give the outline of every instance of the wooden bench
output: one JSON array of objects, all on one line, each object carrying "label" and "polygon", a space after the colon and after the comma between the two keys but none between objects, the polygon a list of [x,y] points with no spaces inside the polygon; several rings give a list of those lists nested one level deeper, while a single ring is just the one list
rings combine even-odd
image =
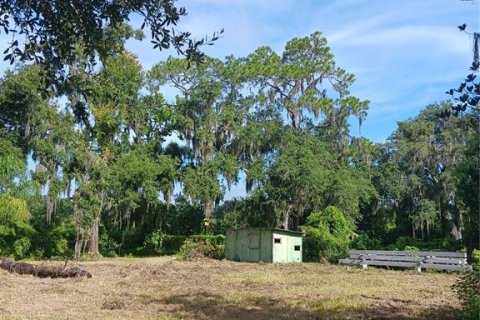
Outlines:
[{"label": "wooden bench", "polygon": [[339,264],[356,265],[361,265],[364,270],[368,265],[375,266],[415,268],[419,273],[423,269],[451,270],[458,271],[464,271],[471,270],[471,266],[467,265],[467,258],[466,253],[458,252],[417,251],[419,252],[407,251],[395,251],[373,250],[350,250],[350,254],[349,258],[339,260]]}]

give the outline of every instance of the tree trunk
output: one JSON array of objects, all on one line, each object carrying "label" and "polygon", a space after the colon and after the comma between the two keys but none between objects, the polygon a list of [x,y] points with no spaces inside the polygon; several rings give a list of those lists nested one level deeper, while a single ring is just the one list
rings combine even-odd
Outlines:
[{"label": "tree trunk", "polygon": [[210,220],[212,216],[213,208],[213,203],[212,201],[208,201],[208,202],[204,204],[204,217],[206,220]]},{"label": "tree trunk", "polygon": [[203,205],[204,217],[204,222],[203,220],[204,226],[204,232],[207,233],[211,230],[212,226],[211,225],[212,212],[213,212],[214,205],[213,201],[209,201]]},{"label": "tree trunk", "polygon": [[450,233],[455,239],[456,240],[461,240],[462,238],[462,233],[461,228],[460,228],[456,225],[454,221],[450,221]]},{"label": "tree trunk", "polygon": [[93,256],[100,256],[99,247],[99,233],[100,217],[103,210],[105,194],[103,190],[100,193],[100,203],[99,208],[97,214],[94,219],[92,224],[90,238],[90,242],[89,249],[88,253]]},{"label": "tree trunk", "polygon": [[464,227],[463,215],[461,211],[459,210],[457,210],[455,216],[455,221],[458,231],[458,233],[459,239],[463,239]]},{"label": "tree trunk", "polygon": [[298,110],[290,110],[292,109],[288,110],[288,111],[290,115],[291,120],[292,128],[296,130],[299,129],[300,123],[299,125],[300,119],[300,115]]},{"label": "tree trunk", "polygon": [[93,256],[98,256],[100,255],[99,250],[99,231],[100,217],[98,216],[94,218],[91,230],[90,240],[89,249],[88,253]]},{"label": "tree trunk", "polygon": [[445,214],[443,210],[442,211],[442,206],[441,197],[439,197],[438,200],[438,204],[440,220],[440,224],[441,230],[444,236],[446,236],[448,235],[448,231],[447,231]]},{"label": "tree trunk", "polygon": [[46,221],[47,225],[51,225],[52,221],[52,217],[54,209],[54,205],[52,201],[52,196],[51,198],[50,194],[47,194],[46,199],[46,206],[47,204],[46,213]]},{"label": "tree trunk", "polygon": [[289,213],[287,213],[289,212],[285,213],[284,222],[283,221],[283,226],[285,230],[289,230]]},{"label": "tree trunk", "polygon": [[78,192],[75,192],[73,198],[74,198],[74,202],[73,209],[75,221],[76,230],[76,234],[74,250],[74,258],[77,259],[81,256],[82,252],[82,247],[84,239],[84,231],[81,224],[81,213],[78,207],[77,202],[77,198],[79,197]]},{"label": "tree trunk", "polygon": [[79,231],[77,229],[76,236],[74,251],[74,259],[76,259],[80,258],[82,251],[83,237]]}]

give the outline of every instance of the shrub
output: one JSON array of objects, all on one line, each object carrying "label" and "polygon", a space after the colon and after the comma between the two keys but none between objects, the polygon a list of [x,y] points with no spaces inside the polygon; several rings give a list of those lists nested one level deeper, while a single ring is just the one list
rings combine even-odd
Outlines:
[{"label": "shrub", "polygon": [[14,242],[13,245],[15,258],[18,259],[24,258],[26,255],[31,246],[31,243],[29,239],[24,237],[22,237]]},{"label": "shrub", "polygon": [[31,251],[32,244],[30,240],[35,235],[35,231],[29,224],[23,223],[17,223],[9,226],[0,225],[0,255],[7,256],[11,256],[17,259],[21,259],[25,258],[29,255],[31,255]]},{"label": "shrub", "polygon": [[421,250],[417,247],[413,246],[405,246],[404,249],[404,251],[411,252],[417,252]]},{"label": "shrub", "polygon": [[73,246],[75,239],[75,225],[73,220],[64,221],[54,226],[49,226],[45,224],[43,220],[41,221],[37,221],[34,226],[35,232],[31,238],[32,240],[32,255],[38,258],[48,258],[57,257],[62,259],[73,256]]},{"label": "shrub", "polygon": [[166,235],[160,231],[155,231],[153,232],[147,236],[144,242],[144,246],[146,247],[148,252],[159,253],[163,253],[164,248],[163,243]]},{"label": "shrub", "polygon": [[363,250],[375,250],[380,249],[381,245],[381,241],[378,239],[370,237],[367,233],[361,233],[355,237],[351,244],[352,249]]},{"label": "shrub", "polygon": [[225,236],[221,235],[201,235],[181,236],[171,235],[165,234],[160,231],[155,231],[146,237],[144,244],[144,253],[149,254],[158,254],[165,255],[174,254],[178,253],[183,245],[188,238],[196,242],[204,242],[214,246],[220,246],[224,244]]},{"label": "shrub", "polygon": [[177,256],[180,260],[190,260],[202,257],[206,257],[220,260],[224,258],[224,247],[223,243],[219,244],[220,239],[224,239],[224,237],[214,236],[192,236],[185,240],[178,253]]},{"label": "shrub", "polygon": [[389,245],[384,249],[391,250],[408,250],[408,248],[412,248],[415,250],[435,250],[456,251],[461,249],[462,245],[461,241],[450,238],[434,238],[427,241],[426,240],[416,239],[409,237],[403,236],[399,236],[396,240],[394,244]]},{"label": "shrub", "polygon": [[164,255],[173,254],[177,253],[184,242],[188,238],[185,236],[180,236],[168,235],[158,230],[153,232],[147,236],[144,242],[144,253],[149,254],[159,254]]},{"label": "shrub", "polygon": [[225,241],[225,236],[223,235],[190,235],[192,236],[187,237],[196,241],[203,241],[210,244],[215,245],[223,245]]},{"label": "shrub", "polygon": [[456,293],[463,307],[461,315],[462,319],[471,320],[480,318],[480,251],[476,250],[474,252],[474,260],[472,266],[472,270],[468,272],[461,276],[459,280],[453,285],[453,289]]},{"label": "shrub", "polygon": [[26,202],[22,199],[17,198],[10,196],[6,194],[0,194],[0,224],[7,225],[22,223],[27,223],[30,219],[30,213],[27,206]]},{"label": "shrub", "polygon": [[317,261],[326,260],[331,262],[335,262],[340,258],[345,257],[348,253],[349,247],[353,233],[351,225],[346,219],[342,212],[337,207],[329,206],[321,212],[312,213],[307,219],[306,224],[302,229],[306,234],[304,242],[304,255],[305,261]]},{"label": "shrub", "polygon": [[105,257],[110,257],[112,258],[117,256],[116,250],[119,248],[119,244],[112,238],[110,237],[108,233],[104,232],[100,234],[100,238],[99,245],[101,255]]}]

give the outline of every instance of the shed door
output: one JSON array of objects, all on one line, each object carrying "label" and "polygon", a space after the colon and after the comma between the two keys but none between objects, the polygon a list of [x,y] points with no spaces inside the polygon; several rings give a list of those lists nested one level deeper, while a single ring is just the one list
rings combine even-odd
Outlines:
[{"label": "shed door", "polygon": [[302,262],[302,238],[290,238],[291,246],[291,261],[289,262]]},{"label": "shed door", "polygon": [[273,237],[273,262],[279,262],[281,263],[288,262],[288,240],[289,240],[287,236],[276,234],[274,232]]},{"label": "shed door", "polygon": [[260,257],[260,252],[259,248],[260,242],[259,233],[254,232],[256,233],[250,233],[248,236],[249,240],[248,249],[248,261],[252,262],[256,262],[259,261]]}]

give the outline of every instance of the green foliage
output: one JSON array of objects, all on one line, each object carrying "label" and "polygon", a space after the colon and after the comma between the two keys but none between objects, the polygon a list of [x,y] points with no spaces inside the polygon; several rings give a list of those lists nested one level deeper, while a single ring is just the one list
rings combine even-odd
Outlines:
[{"label": "green foliage", "polygon": [[[480,130],[476,130],[468,135],[467,136],[467,143],[464,150],[464,158],[457,166],[454,174],[458,196],[465,207],[467,214],[467,219],[470,223],[466,224],[466,231],[469,250],[471,250],[475,247],[480,250],[480,243],[478,242],[480,238],[480,198],[478,192],[478,187],[480,184]],[[480,119],[477,115],[477,122]]]},{"label": "green foliage", "polygon": [[364,233],[359,233],[361,234],[355,236],[351,244],[351,248],[353,249],[362,250],[377,250],[381,248],[381,241],[378,239],[370,237],[368,234]]},{"label": "green foliage", "polygon": [[203,204],[211,201],[221,194],[221,188],[217,176],[218,171],[214,163],[210,162],[209,163],[193,168],[189,168],[185,171],[183,180],[185,193],[189,195],[194,202]]},{"label": "green foliage", "polygon": [[113,258],[118,256],[117,251],[118,253],[119,245],[106,231],[105,228],[102,228],[100,233],[100,237],[99,244],[100,254],[104,257],[109,257]]},{"label": "green foliage", "polygon": [[214,212],[214,216],[215,222],[214,227],[216,232],[225,234],[227,230],[232,229],[236,229],[248,226],[247,225],[244,220],[243,201],[227,201],[220,206],[216,208]]},{"label": "green foliage", "polygon": [[285,228],[289,228],[288,224],[290,217],[304,218],[306,214],[323,205],[323,194],[327,188],[330,174],[332,173],[330,163],[332,159],[324,144],[320,140],[303,133],[297,133],[291,130],[285,130],[284,143],[279,152],[278,156],[267,172],[267,179],[264,189],[275,210],[277,217],[277,221],[282,221]]},{"label": "green foliage", "polygon": [[[349,121],[353,116],[362,122],[369,104],[349,94],[355,76],[338,67],[325,39],[319,32],[289,41],[280,55],[268,47],[261,47],[246,58],[205,59],[203,64],[193,64],[186,59],[168,58],[145,73],[136,57],[124,49],[125,40],[133,36],[141,38],[141,33],[120,22],[99,32],[100,67],[89,68],[92,56],[86,43],[79,43],[70,53],[68,81],[55,92],[47,92],[42,68],[34,66],[19,67],[0,78],[0,249],[2,254],[18,257],[79,257],[85,250],[106,256],[129,254],[171,254],[177,252],[189,236],[202,233],[221,234],[231,228],[254,227],[298,229],[302,224],[306,232],[305,260],[333,260],[345,254],[350,246],[361,249],[388,248],[394,250],[438,249],[453,250],[478,247],[478,135],[471,124],[478,124],[478,113],[471,112],[448,118],[437,116],[451,109],[451,104],[436,104],[429,106],[414,118],[401,122],[386,143],[376,144],[364,138],[351,137]],[[201,254],[218,256],[221,244],[209,238],[194,236],[182,248],[185,256]],[[235,183],[245,180],[246,197],[223,202],[222,197]],[[175,90],[175,101],[166,101],[162,93],[167,85]],[[35,169],[28,175],[26,162],[35,161]],[[154,45],[165,48],[171,39]]]},{"label": "green foliage", "polygon": [[39,258],[50,258],[55,257],[63,259],[66,258],[71,258],[73,255],[73,246],[75,239],[75,223],[71,220],[65,220],[54,226],[49,226],[42,220],[32,224],[36,231],[32,239],[32,255]]},{"label": "green foliage", "polygon": [[165,234],[160,231],[155,231],[153,232],[147,236],[144,242],[144,246],[146,247],[147,252],[151,252],[159,254],[165,254],[168,252],[169,248],[167,248],[166,244],[167,240],[170,236]]},{"label": "green foliage", "polygon": [[26,168],[25,163],[21,149],[16,147],[11,141],[4,139],[0,137],[0,192],[4,192],[15,187],[15,178],[21,178],[24,173]]},{"label": "green foliage", "polygon": [[9,225],[23,223],[27,223],[30,218],[30,213],[27,206],[25,200],[13,197],[6,194],[0,194],[0,225]]},{"label": "green foliage", "polygon": [[20,222],[16,222],[7,226],[0,224],[0,255],[7,256],[12,256],[18,259],[26,258],[28,255],[33,256],[32,243],[32,239],[36,236],[36,231],[28,224]]},{"label": "green foliage", "polygon": [[415,209],[415,211],[410,217],[414,225],[415,230],[420,228],[423,233],[423,223],[428,228],[436,222],[438,222],[438,211],[434,201],[427,199],[421,199]]},{"label": "green foliage", "polygon": [[[20,149],[26,154],[30,149],[29,144],[34,132],[33,127],[33,118],[35,113],[46,104],[46,99],[41,94],[45,89],[45,84],[41,76],[39,67],[34,65],[22,66],[14,71],[8,70],[0,80],[0,141],[7,136],[15,142],[15,147]],[[6,151],[12,150],[10,149],[3,149]]]},{"label": "green foliage", "polygon": [[224,237],[222,238],[217,237],[213,238],[208,238],[196,236],[187,238],[181,247],[176,257],[181,260],[191,260],[206,257],[219,260],[224,258],[224,244],[218,244],[218,239],[224,240]]},{"label": "green foliage", "polygon": [[459,280],[453,285],[453,289],[457,294],[458,298],[462,305],[463,309],[461,314],[461,318],[467,320],[475,320],[479,318],[480,314],[480,251],[476,250],[474,254],[474,260],[472,264],[472,270],[467,272],[461,276]]},{"label": "green foliage", "polygon": [[212,253],[204,254],[205,256],[214,258],[212,255],[224,245],[225,236],[221,235],[199,235],[181,236],[164,234],[160,231],[154,231],[145,238],[143,252],[148,255],[166,255],[177,254],[181,255],[182,250],[186,250],[186,248],[182,249],[184,245],[191,246],[191,244],[185,244],[188,242],[196,242],[194,243],[205,245],[205,250],[213,250]]},{"label": "green foliage", "polygon": [[165,220],[164,231],[169,234],[173,235],[186,236],[194,234],[200,234],[202,230],[203,213],[203,209],[198,205],[190,203],[185,197],[180,196],[175,198],[175,203],[171,205]]},{"label": "green foliage", "polygon": [[13,245],[14,252],[16,259],[25,257],[27,253],[31,247],[31,244],[30,239],[22,237],[14,242]]},{"label": "green foliage", "polygon": [[379,195],[376,190],[369,180],[366,174],[360,170],[346,166],[342,166],[329,174],[329,186],[326,191],[326,203],[334,206],[341,210],[350,222],[353,224],[361,219],[361,210],[362,206],[369,203]]},{"label": "green foliage", "polygon": [[[362,101],[349,95],[349,86],[354,82],[355,76],[336,66],[334,59],[326,40],[320,32],[314,32],[309,37],[295,38],[287,42],[281,57],[269,47],[260,47],[247,58],[247,75],[256,80],[260,85],[259,95],[271,103],[281,106],[287,113],[291,121],[291,127],[296,130],[300,129],[303,115],[307,113],[312,113],[316,119],[323,114],[327,119],[335,121],[334,130],[345,133],[348,129],[347,118],[351,115],[355,115],[360,119],[364,119],[368,108],[368,101]],[[338,93],[342,98],[336,99],[326,94],[331,92]],[[332,86],[327,89],[324,83],[327,78]]]},{"label": "green foliage", "polygon": [[[149,28],[154,49],[163,50],[172,47],[182,54],[196,61],[202,61],[203,55],[198,48],[203,45],[210,44],[216,40],[223,31],[212,36],[211,40],[205,39],[194,41],[188,32],[179,31],[176,27],[182,17],[188,13],[181,7],[176,7],[173,0],[158,2],[146,1],[138,2],[130,0],[113,4],[109,1],[101,0],[86,6],[82,3],[72,3],[66,6],[64,2],[54,3],[46,0],[42,0],[34,4],[17,1],[9,1],[1,0],[0,5],[4,14],[0,18],[1,32],[12,33],[13,38],[4,54],[4,60],[15,61],[33,61],[45,67],[51,83],[62,85],[66,82],[64,70],[78,58],[74,43],[81,47],[89,68],[94,68],[97,58],[103,61],[109,55],[119,51],[117,47],[133,36],[140,36],[125,25],[133,14],[143,18],[141,30],[145,27]],[[25,36],[25,41],[16,36],[18,33]]]},{"label": "green foliage", "polygon": [[324,260],[332,262],[336,262],[340,258],[345,257],[348,253],[353,233],[351,224],[337,207],[329,206],[322,211],[313,213],[307,218],[306,225],[302,228],[306,235],[304,242],[304,257],[305,261],[320,261]]},{"label": "green foliage", "polygon": [[386,246],[383,246],[384,249],[391,250],[408,250],[409,248],[413,248],[417,250],[434,250],[457,251],[463,249],[463,245],[462,242],[451,237],[447,238],[433,238],[428,240],[416,239],[406,236],[399,236],[395,241],[395,242]]},{"label": "green foliage", "polygon": [[345,161],[335,161],[335,156],[329,147],[320,137],[304,132],[297,132],[291,129],[285,129],[283,133],[282,142],[277,154],[266,171],[267,177],[262,190],[267,194],[270,203],[277,215],[277,225],[283,224],[284,228],[302,224],[311,212],[321,210],[330,205],[338,207],[352,224],[360,220],[362,207],[379,197],[368,176],[366,170],[349,166]]},{"label": "green foliage", "polygon": [[274,206],[261,189],[255,189],[245,199],[236,199],[223,202],[220,206],[217,207],[214,213],[214,231],[218,234],[225,234],[230,229],[237,229],[245,227],[251,227],[272,228],[277,227],[277,219]]}]

